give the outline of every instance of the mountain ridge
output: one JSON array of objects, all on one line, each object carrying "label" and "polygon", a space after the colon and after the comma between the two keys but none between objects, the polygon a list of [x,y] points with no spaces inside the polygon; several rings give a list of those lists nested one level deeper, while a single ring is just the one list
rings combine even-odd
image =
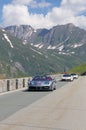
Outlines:
[{"label": "mountain ridge", "polygon": [[[85,58],[86,52],[86,31],[77,27],[76,27],[72,24],[68,24],[66,25],[62,25],[56,26],[48,30],[46,29],[40,29],[36,30],[31,27],[31,26],[26,25],[20,26],[21,28],[14,26],[11,27],[13,28],[8,28],[10,27],[0,29],[0,74],[6,75],[4,77],[12,78],[13,77],[30,76],[42,74],[47,74],[64,72],[64,69],[68,70],[69,69],[82,63],[85,63],[86,61],[86,56]],[[15,30],[15,36],[14,33],[13,33]],[[16,31],[18,30],[19,32]],[[25,32],[24,30],[25,28]],[[10,31],[11,29],[11,33]]]},{"label": "mountain ridge", "polygon": [[26,25],[21,25],[17,27],[18,26],[10,26],[5,28],[5,30],[9,32],[18,38],[22,39],[24,43],[25,42],[29,44],[34,44],[32,45],[40,44],[42,46],[41,48],[44,46],[42,45],[46,45],[49,50],[48,46],[51,45],[52,47],[54,46],[55,48],[55,45],[57,50],[59,45],[60,47],[61,43],[63,46],[63,42],[65,44],[74,44],[74,41],[76,44],[76,42],[80,44],[83,42],[85,43],[86,41],[86,30],[82,29],[81,29],[78,27],[77,27],[71,23],[64,25],[59,25],[52,27],[54,28],[48,29],[38,29],[36,30],[31,27],[32,26]]}]

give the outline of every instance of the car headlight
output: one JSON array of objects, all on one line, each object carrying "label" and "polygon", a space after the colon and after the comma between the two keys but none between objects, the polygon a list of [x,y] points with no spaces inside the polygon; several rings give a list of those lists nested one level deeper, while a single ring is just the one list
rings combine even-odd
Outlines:
[{"label": "car headlight", "polygon": [[31,80],[30,85],[33,85],[35,83],[32,81]]}]

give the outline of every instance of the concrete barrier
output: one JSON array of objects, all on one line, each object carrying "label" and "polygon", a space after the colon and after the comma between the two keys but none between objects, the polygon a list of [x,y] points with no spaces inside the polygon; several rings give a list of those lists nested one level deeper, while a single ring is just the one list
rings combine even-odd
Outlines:
[{"label": "concrete barrier", "polygon": [[26,87],[27,89],[28,85],[28,80],[30,80],[30,78],[28,77],[26,77],[24,78],[9,79],[1,79],[0,82],[0,93],[7,92],[8,91],[12,91],[18,89],[25,88]]},{"label": "concrete barrier", "polygon": [[[12,91],[26,87],[28,87],[28,80],[31,80],[33,78],[29,77],[23,77],[25,78],[21,78],[7,79],[1,79],[0,82],[0,93],[11,91]],[[61,77],[60,73],[59,75],[58,73],[58,78],[57,77],[57,75],[50,75],[53,77],[51,78],[60,79]]]}]

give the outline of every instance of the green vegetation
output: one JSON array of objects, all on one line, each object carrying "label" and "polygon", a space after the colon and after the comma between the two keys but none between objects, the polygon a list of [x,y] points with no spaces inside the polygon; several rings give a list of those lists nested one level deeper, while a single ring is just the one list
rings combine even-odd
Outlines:
[{"label": "green vegetation", "polygon": [[84,72],[86,72],[86,64],[82,64],[82,65],[77,66],[71,69],[69,72],[80,74]]}]

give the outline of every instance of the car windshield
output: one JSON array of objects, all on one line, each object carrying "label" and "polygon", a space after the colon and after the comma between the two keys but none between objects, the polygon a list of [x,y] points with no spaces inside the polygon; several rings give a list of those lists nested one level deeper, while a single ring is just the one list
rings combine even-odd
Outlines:
[{"label": "car windshield", "polygon": [[41,81],[48,80],[49,81],[53,79],[51,77],[43,76],[37,76],[32,79],[36,81]]},{"label": "car windshield", "polygon": [[75,74],[70,74],[73,75],[77,75]]},{"label": "car windshield", "polygon": [[66,74],[64,75],[62,76],[64,77],[70,77],[72,75]]}]

